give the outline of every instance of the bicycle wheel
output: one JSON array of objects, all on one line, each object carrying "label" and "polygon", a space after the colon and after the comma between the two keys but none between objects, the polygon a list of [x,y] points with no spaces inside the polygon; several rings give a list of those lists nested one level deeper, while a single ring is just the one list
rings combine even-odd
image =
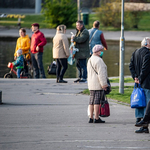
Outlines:
[{"label": "bicycle wheel", "polygon": [[4,78],[13,78],[12,74],[10,73],[6,73],[4,76]]}]

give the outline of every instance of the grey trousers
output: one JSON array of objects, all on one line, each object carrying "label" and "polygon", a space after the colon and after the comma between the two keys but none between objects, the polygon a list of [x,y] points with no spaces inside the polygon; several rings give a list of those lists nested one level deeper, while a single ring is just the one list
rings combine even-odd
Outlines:
[{"label": "grey trousers", "polygon": [[35,78],[41,78],[39,77],[46,78],[45,74],[42,60],[43,52],[39,52],[34,54],[32,53],[31,55],[32,63],[34,71]]}]

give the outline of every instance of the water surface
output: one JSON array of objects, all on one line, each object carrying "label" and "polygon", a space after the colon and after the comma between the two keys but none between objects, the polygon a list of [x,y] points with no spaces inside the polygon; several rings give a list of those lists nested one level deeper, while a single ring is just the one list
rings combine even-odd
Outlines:
[{"label": "water surface", "polygon": [[[108,51],[104,51],[104,54],[103,59],[107,66],[108,72],[108,76],[111,77],[115,76],[119,76],[119,41],[118,43],[114,42],[115,43],[108,44]],[[2,77],[6,74],[5,73],[9,72],[10,69],[8,68],[7,67],[8,62],[10,62],[14,61],[14,54],[16,43],[17,42],[12,42],[0,41],[0,78],[4,78]],[[44,47],[43,62],[46,75],[47,78],[55,78],[55,76],[53,75],[48,75],[47,70],[48,65],[53,61],[52,54],[52,43],[46,43],[48,44]],[[139,48],[140,45],[135,45],[133,46],[129,44],[125,46],[125,56],[124,74],[126,75],[130,75],[129,66],[130,59],[132,54],[135,49]],[[65,78],[75,78],[77,77],[77,73],[76,69],[75,64],[73,66],[69,65],[68,64],[68,69],[65,75]],[[15,78],[15,75],[14,76]]]}]

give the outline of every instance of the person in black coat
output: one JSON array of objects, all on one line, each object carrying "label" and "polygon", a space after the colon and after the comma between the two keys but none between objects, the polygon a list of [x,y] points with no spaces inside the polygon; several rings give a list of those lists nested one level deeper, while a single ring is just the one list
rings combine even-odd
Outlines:
[{"label": "person in black coat", "polygon": [[[150,99],[150,38],[148,37],[147,37],[143,39],[141,43],[141,48],[134,51],[132,55],[129,67],[132,77],[136,83],[140,84],[144,91],[146,96],[146,104],[148,104],[148,102]],[[146,108],[136,108],[135,111],[136,123],[137,123],[142,120],[140,119],[143,118],[146,110]],[[135,131],[135,133],[141,133],[146,132],[144,133],[149,133],[148,127],[141,127],[140,129]]]},{"label": "person in black coat", "polygon": [[146,112],[143,119],[139,122],[135,124],[135,126],[139,127],[143,126],[141,127],[148,127],[148,125],[150,121],[150,101],[149,101],[146,108]]}]

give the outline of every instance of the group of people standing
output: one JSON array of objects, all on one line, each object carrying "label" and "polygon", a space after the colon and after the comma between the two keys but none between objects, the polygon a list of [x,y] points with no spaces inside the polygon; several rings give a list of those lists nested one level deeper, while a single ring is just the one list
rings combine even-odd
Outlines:
[{"label": "group of people standing", "polygon": [[[93,28],[88,31],[85,27],[83,21],[80,20],[76,22],[76,30],[77,30],[75,35],[72,35],[71,40],[73,41],[75,48],[78,48],[79,50],[75,55],[76,62],[76,66],[78,71],[78,79],[73,82],[75,83],[79,82],[80,83],[86,83],[87,81],[87,58],[89,58],[92,54],[93,53],[92,50],[95,45],[100,44],[104,46],[105,48],[105,50],[107,50],[107,46],[103,33],[99,29],[100,24],[99,21],[95,21],[93,24]],[[66,30],[66,26],[64,25],[60,25],[57,27],[57,31],[56,34],[53,39],[53,58],[56,59],[57,63],[57,70],[56,75],[57,73],[57,78],[56,82],[59,83],[67,83],[67,81],[63,80],[63,77],[66,71],[68,66],[67,61],[68,56],[69,58],[69,44],[66,34],[65,36]],[[91,46],[89,49],[89,41],[91,41]]]},{"label": "group of people standing", "polygon": [[[73,42],[75,47],[79,49],[79,51],[75,53],[76,65],[78,72],[78,79],[74,81],[75,83],[79,82],[86,83],[87,81],[87,58],[88,58],[93,54],[92,50],[94,46],[94,45],[101,44],[105,47],[105,50],[107,50],[107,46],[103,33],[99,29],[100,24],[98,20],[93,23],[93,28],[88,31],[85,27],[83,21],[80,20],[76,22],[76,29],[77,31],[75,35],[70,38],[74,41]],[[46,44],[47,43],[46,39],[44,35],[39,29],[39,24],[37,23],[33,23],[31,28],[33,33],[31,37],[31,42],[28,35],[26,35],[26,30],[22,27],[19,31],[20,36],[17,41],[16,48],[14,55],[14,59],[17,60],[17,54],[18,52],[24,56],[24,60],[23,65],[21,63],[20,70],[24,65],[24,69],[26,73],[28,72],[28,68],[27,64],[28,60],[31,60],[34,72],[34,77],[37,78],[46,78],[45,74],[42,60],[43,52],[43,48]],[[67,81],[63,80],[64,75],[68,67],[67,58],[68,58],[70,54],[69,49],[69,42],[67,37],[65,33],[66,33],[66,26],[64,25],[59,25],[56,30],[56,34],[53,39],[53,59],[56,59],[57,66],[57,70],[56,72],[57,78],[56,82],[59,83],[67,83]],[[16,64],[18,70],[19,70],[17,75],[19,79],[20,77],[20,71],[18,68],[19,65],[14,62],[13,61],[14,65]],[[91,45],[89,49],[89,41],[91,41]]]},{"label": "group of people standing", "polygon": [[[77,30],[75,35],[72,35],[71,40],[73,41],[75,48],[76,48],[80,50],[76,52],[75,56],[76,62],[76,66],[78,70],[78,79],[73,82],[76,83],[86,83],[88,77],[88,87],[90,91],[90,99],[89,106],[90,114],[89,123],[103,123],[106,121],[101,120],[99,116],[99,109],[100,101],[103,101],[105,97],[104,96],[104,89],[105,91],[108,85],[107,82],[107,67],[101,57],[102,57],[103,53],[103,49],[107,50],[107,46],[103,33],[99,29],[100,24],[98,20],[93,23],[93,28],[88,31],[85,27],[83,21],[80,20],[76,22],[76,30]],[[55,36],[53,39],[53,58],[56,59],[57,65],[57,78],[56,82],[59,83],[67,83],[67,81],[63,80],[63,77],[66,71],[68,66],[67,61],[68,56],[69,58],[69,45],[67,37],[65,34],[66,32],[66,26],[64,25],[60,25],[57,27],[57,31]],[[93,112],[95,116],[95,119],[93,119]],[[88,58],[88,62],[87,64],[87,60]],[[95,72],[96,70],[97,74]]]},{"label": "group of people standing", "polygon": [[[107,87],[107,67],[103,61],[102,58],[103,53],[103,49],[107,50],[107,45],[103,33],[99,29],[100,24],[98,20],[93,23],[93,28],[88,31],[85,27],[83,21],[80,20],[76,22],[76,34],[71,36],[71,40],[73,41],[75,48],[79,48],[75,55],[76,62],[76,66],[78,70],[78,79],[73,82],[76,83],[87,83],[87,75],[88,77],[88,85],[90,92],[90,103],[89,101],[90,114],[89,123],[105,123],[99,117],[98,112],[100,101],[104,100],[104,91]],[[16,50],[14,55],[16,60],[16,54],[22,50],[22,55],[23,53],[25,59],[28,54],[30,49],[31,53],[31,57],[33,68],[34,68],[35,78],[40,78],[40,73],[42,78],[45,78],[45,74],[42,61],[43,50],[43,46],[47,43],[43,33],[39,29],[39,23],[34,23],[31,28],[33,33],[31,40],[31,45],[30,40],[26,33],[25,29],[20,29],[19,34],[20,32],[20,38],[18,38],[17,43]],[[69,47],[69,43],[68,39],[66,35],[66,25],[59,25],[56,30],[56,34],[53,39],[53,58],[56,59],[57,67],[56,72],[57,78],[56,83],[68,83],[63,78],[68,66],[67,58],[68,58],[70,54]],[[95,115],[95,119],[93,122],[93,111]],[[99,74],[95,74],[95,70],[97,73]],[[87,58],[88,60],[88,66],[87,63]]]},{"label": "group of people standing", "polygon": [[[101,120],[99,116],[99,108],[100,102],[104,100],[104,91],[108,87],[107,80],[107,67],[104,62],[102,58],[103,54],[103,50],[107,50],[107,45],[103,33],[99,29],[100,24],[98,20],[93,23],[93,28],[88,31],[85,27],[83,21],[80,20],[76,22],[76,34],[71,37],[75,47],[79,49],[75,55],[76,62],[76,66],[78,70],[78,79],[73,82],[76,83],[86,83],[88,78],[88,87],[90,91],[90,95],[89,110],[90,110],[89,123],[105,123],[105,121]],[[145,108],[139,108],[135,109],[135,116],[137,120],[135,126],[142,127],[134,132],[139,133],[149,133],[148,125],[150,118],[150,68],[150,38],[146,36],[141,43],[141,48],[136,50],[132,55],[131,60],[129,67],[130,71],[135,83],[141,84],[141,86],[145,91],[147,107]],[[30,55],[29,48],[31,52],[31,57],[33,68],[34,68],[35,78],[40,78],[40,74],[42,78],[46,78],[43,66],[42,58],[43,54],[43,46],[47,43],[43,33],[39,29],[39,24],[35,22],[32,26],[32,30],[33,34],[31,38],[31,43],[28,35],[26,35],[26,31],[23,27],[19,30],[20,38],[18,38],[15,52],[14,57],[16,61],[12,63],[17,66],[17,73],[20,78],[19,73],[22,67],[23,61],[22,54],[25,61]],[[56,30],[56,34],[53,39],[53,58],[56,59],[57,64],[57,68],[56,72],[57,78],[56,83],[68,83],[63,78],[66,71],[68,67],[67,59],[70,55],[69,48],[69,44],[68,39],[66,35],[66,25],[59,25]],[[26,66],[26,62],[24,61],[25,70],[28,71]],[[17,64],[22,61],[21,65]],[[94,118],[92,117],[94,112]],[[88,58],[88,63],[86,62]]]},{"label": "group of people standing", "polygon": [[47,42],[45,37],[43,33],[39,30],[39,24],[37,23],[35,23],[31,25],[32,26],[31,28],[33,33],[31,38],[31,42],[30,43],[30,39],[28,35],[26,35],[26,30],[23,28],[20,29],[19,32],[20,37],[17,40],[16,48],[15,50],[14,57],[15,61],[12,63],[16,66],[17,70],[17,77],[20,78],[20,73],[23,67],[26,74],[28,71],[28,61],[32,62],[32,64],[34,71],[35,78],[40,78],[40,74],[42,78],[46,78],[43,65],[42,58],[43,54],[43,50],[44,44],[45,46]]}]

